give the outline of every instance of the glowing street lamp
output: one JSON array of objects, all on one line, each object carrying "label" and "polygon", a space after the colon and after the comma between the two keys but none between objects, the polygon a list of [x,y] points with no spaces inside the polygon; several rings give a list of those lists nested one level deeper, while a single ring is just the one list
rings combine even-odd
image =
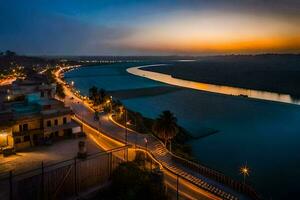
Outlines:
[{"label": "glowing street lamp", "polygon": [[244,183],[245,185],[246,176],[249,176],[250,171],[248,167],[247,166],[246,164],[244,167],[243,165],[240,169],[240,173],[243,175],[244,179]]},{"label": "glowing street lamp", "polygon": [[71,81],[71,85],[73,88],[74,84],[74,81]]},{"label": "glowing street lamp", "polygon": [[147,145],[148,141],[146,137],[144,139],[146,150],[147,152]]},{"label": "glowing street lamp", "polygon": [[8,102],[9,101],[10,101],[11,98],[9,94],[7,97]]},{"label": "glowing street lamp", "polygon": [[106,102],[106,104],[110,106],[110,112],[112,112],[112,100],[110,99],[109,98]]}]

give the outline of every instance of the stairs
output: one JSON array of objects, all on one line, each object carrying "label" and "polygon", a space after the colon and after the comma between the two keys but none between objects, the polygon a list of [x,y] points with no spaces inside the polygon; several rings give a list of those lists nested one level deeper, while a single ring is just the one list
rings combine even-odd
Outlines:
[{"label": "stairs", "polygon": [[182,166],[180,164],[176,163],[172,160],[172,156],[173,156],[160,142],[154,141],[154,142],[149,145],[148,146],[149,151],[150,150],[152,154],[164,167],[168,169],[174,173],[187,180],[188,180],[197,186],[211,193],[224,199],[233,200],[238,200],[238,198],[231,194],[222,190],[216,186],[208,183],[199,177],[197,177],[187,172],[189,170],[187,170]]},{"label": "stairs", "polygon": [[[175,162],[172,158],[173,156],[158,139],[151,135],[146,135],[142,134],[132,131],[128,130],[128,143],[134,145],[137,137],[137,145],[145,148],[144,138],[146,137],[148,141],[147,148],[152,154],[162,165],[162,166],[175,174],[179,175],[179,177],[184,179],[205,190],[223,199],[230,200],[238,200],[239,198],[231,193],[232,190],[227,188],[225,192],[224,189],[226,187],[220,184],[215,181],[211,180],[192,170],[186,167],[179,163]],[[107,116],[100,117],[101,130],[105,132],[109,136],[124,141],[124,128],[119,126],[107,119]],[[94,115],[89,109],[82,105],[78,104],[75,106],[71,106],[76,113],[82,113],[84,108],[85,117],[84,115],[84,120],[94,127],[98,127],[98,122],[95,122],[93,117]],[[133,134],[137,134],[136,136]]]}]

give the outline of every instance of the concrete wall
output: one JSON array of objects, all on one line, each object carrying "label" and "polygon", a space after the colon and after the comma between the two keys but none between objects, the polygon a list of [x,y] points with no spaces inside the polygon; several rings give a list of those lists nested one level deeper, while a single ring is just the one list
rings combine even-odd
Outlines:
[{"label": "concrete wall", "polygon": [[[20,130],[19,125],[28,124],[28,130],[34,130],[38,129],[43,130],[43,128],[47,128],[47,121],[51,121],[51,127],[64,125],[63,124],[63,118],[66,117],[66,123],[70,123],[71,121],[71,116],[69,115],[64,115],[62,116],[54,117],[47,119],[43,120],[39,118],[26,120],[19,122],[12,126],[12,132],[16,133],[20,132]],[[18,151],[29,147],[33,145],[34,145],[33,136],[33,134],[30,135],[30,140],[28,141],[24,141],[24,135],[16,136],[15,136],[9,140],[8,141],[15,147],[16,151]],[[58,136],[64,136],[64,132],[63,130],[59,130],[58,132]],[[58,122],[58,125],[54,125],[56,124],[54,123],[57,118]],[[51,132],[48,133],[44,132],[44,136],[49,134],[50,136]],[[21,142],[17,143],[16,142],[17,140]]]},{"label": "concrete wall", "polygon": [[19,122],[13,126],[13,132],[20,132],[19,125],[28,124],[28,130],[40,129],[41,127],[41,123],[40,119],[32,119],[30,120],[26,120]]}]

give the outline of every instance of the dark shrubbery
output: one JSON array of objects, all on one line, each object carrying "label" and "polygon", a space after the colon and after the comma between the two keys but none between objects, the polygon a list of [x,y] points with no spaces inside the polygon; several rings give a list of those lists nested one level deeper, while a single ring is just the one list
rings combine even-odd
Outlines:
[{"label": "dark shrubbery", "polygon": [[153,173],[140,167],[136,162],[128,162],[119,165],[114,171],[112,175],[112,181],[111,186],[104,191],[100,192],[96,199],[111,200],[137,200],[141,199],[146,200],[164,200],[169,198],[166,195],[165,188],[163,182],[163,177],[159,174]]},{"label": "dark shrubbery", "polygon": [[63,86],[59,83],[57,83],[56,88],[56,93],[59,98],[64,99],[66,95],[65,94]]},{"label": "dark shrubbery", "polygon": [[[179,126],[178,127],[178,131],[176,135],[172,140],[172,152],[180,156],[190,160],[193,160],[192,156],[192,152],[191,148],[187,143],[189,140],[194,139],[185,129]],[[130,123],[127,127],[136,131],[140,133],[148,134],[152,134],[157,137],[158,137],[153,131],[153,125],[156,121],[153,119],[147,118],[140,114],[141,113],[131,111],[127,109],[127,120],[131,122]],[[124,125],[125,125],[125,118],[124,114],[120,114],[120,112],[116,112],[116,114],[114,117],[115,120]]]}]

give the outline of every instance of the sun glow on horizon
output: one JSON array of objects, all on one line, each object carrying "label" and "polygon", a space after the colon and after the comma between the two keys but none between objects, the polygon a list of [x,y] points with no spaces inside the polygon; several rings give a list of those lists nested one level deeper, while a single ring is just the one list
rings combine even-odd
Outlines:
[{"label": "sun glow on horizon", "polygon": [[156,19],[141,26],[136,31],[128,37],[117,41],[127,48],[132,48],[149,51],[185,52],[190,53],[232,53],[255,52],[275,52],[300,51],[300,29],[297,25],[297,21],[286,21],[282,19],[277,19],[270,16],[256,16],[244,14],[238,14],[210,12],[206,12],[201,14],[195,13],[191,14],[181,13],[161,19]]}]

